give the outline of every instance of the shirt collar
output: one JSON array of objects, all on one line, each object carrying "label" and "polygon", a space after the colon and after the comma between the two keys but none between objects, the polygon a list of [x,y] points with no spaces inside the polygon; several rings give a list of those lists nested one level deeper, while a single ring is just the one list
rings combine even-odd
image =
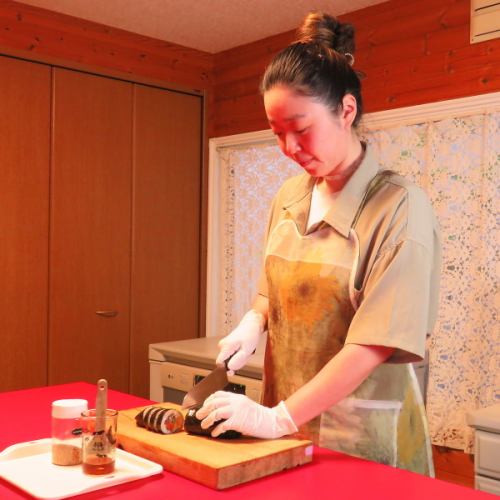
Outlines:
[{"label": "shirt collar", "polygon": [[[361,163],[341,191],[323,220],[341,234],[347,238],[366,191],[370,182],[379,170],[379,166],[372,152],[371,148],[367,145],[365,156]],[[315,179],[308,174],[303,174],[301,177],[294,193],[284,201],[283,208],[288,210],[300,230],[301,234],[305,234],[305,231]]]}]

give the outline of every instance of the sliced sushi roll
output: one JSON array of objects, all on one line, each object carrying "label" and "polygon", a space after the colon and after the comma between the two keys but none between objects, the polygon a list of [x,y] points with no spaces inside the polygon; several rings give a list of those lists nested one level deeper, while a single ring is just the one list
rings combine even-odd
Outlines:
[{"label": "sliced sushi roll", "polygon": [[152,416],[152,419],[150,423],[151,429],[152,431],[160,433],[160,425],[162,420],[162,416],[168,411],[166,408],[162,408]]},{"label": "sliced sushi roll", "polygon": [[145,428],[146,427],[145,420],[145,416],[146,418],[148,412],[154,407],[150,406],[145,408],[138,413],[135,418],[137,426]]},{"label": "sliced sushi roll", "polygon": [[155,408],[154,406],[150,406],[144,410],[143,419],[144,423],[144,427],[148,428],[147,427],[148,423],[150,414],[154,409]]},{"label": "sliced sushi roll", "polygon": [[184,418],[181,412],[175,409],[167,409],[165,413],[162,415],[159,430],[162,434],[168,434],[178,432],[183,430],[184,422]]},{"label": "sliced sushi roll", "polygon": [[137,425],[151,431],[164,434],[171,434],[182,430],[184,425],[184,418],[181,412],[175,409],[150,406],[151,407],[144,408],[135,418]]},{"label": "sliced sushi roll", "polygon": [[146,427],[148,430],[155,431],[154,425],[155,419],[157,414],[163,410],[163,408],[159,407],[153,407],[150,412],[149,411],[146,417],[145,415],[145,421]]}]

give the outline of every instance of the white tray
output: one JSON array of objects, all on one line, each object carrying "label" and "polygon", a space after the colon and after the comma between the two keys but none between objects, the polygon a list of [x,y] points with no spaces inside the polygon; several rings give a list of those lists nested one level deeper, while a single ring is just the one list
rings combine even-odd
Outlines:
[{"label": "white tray", "polygon": [[146,459],[137,456],[120,449],[116,449],[115,466],[115,471],[109,474],[100,476],[93,476],[84,474],[81,465],[69,466],[58,466],[51,463],[51,439],[49,438],[12,445],[0,453],[0,477],[13,484],[36,498],[45,499],[60,499],[147,477],[162,472],[162,466]]}]

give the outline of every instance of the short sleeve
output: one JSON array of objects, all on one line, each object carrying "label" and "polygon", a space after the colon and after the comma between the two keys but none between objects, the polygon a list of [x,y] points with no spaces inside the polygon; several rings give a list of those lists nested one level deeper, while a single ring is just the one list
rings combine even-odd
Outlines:
[{"label": "short sleeve", "polygon": [[435,308],[433,302],[435,295],[432,290],[435,270],[433,253],[437,249],[429,248],[414,240],[405,240],[387,249],[375,259],[360,295],[359,306],[355,313],[349,328],[345,344],[377,345],[397,348],[387,362],[414,362],[423,359],[425,352],[425,342],[431,316]]}]

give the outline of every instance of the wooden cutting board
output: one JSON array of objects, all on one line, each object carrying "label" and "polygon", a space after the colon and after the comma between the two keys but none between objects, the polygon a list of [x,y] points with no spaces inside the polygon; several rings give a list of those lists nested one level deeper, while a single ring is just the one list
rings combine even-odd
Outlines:
[{"label": "wooden cutting board", "polygon": [[[161,464],[167,470],[215,489],[223,489],[290,468],[310,462],[312,458],[312,443],[308,440],[285,438],[266,440],[251,438],[242,438],[231,440],[224,440],[188,434],[184,431],[168,435],[158,434],[136,426],[135,417],[144,407],[119,411],[118,421],[118,443],[120,447],[129,452]],[[170,403],[158,403],[153,406],[178,409],[185,415],[186,411],[181,410],[180,406]]]}]

